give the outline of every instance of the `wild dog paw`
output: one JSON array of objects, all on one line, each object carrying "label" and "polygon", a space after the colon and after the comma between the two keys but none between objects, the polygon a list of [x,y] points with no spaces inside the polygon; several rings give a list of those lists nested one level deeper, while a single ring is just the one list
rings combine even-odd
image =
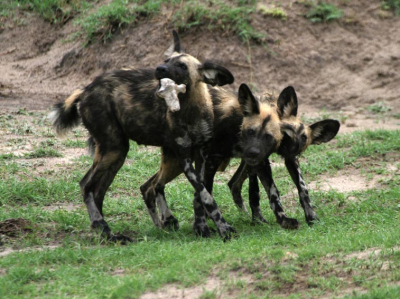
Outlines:
[{"label": "wild dog paw", "polygon": [[162,227],[165,229],[173,231],[177,231],[179,228],[179,223],[177,219],[173,216],[171,215],[167,217],[165,221],[162,222]]},{"label": "wild dog paw", "polygon": [[101,236],[104,238],[108,238],[112,235],[111,230],[107,223],[104,219],[100,220],[96,220],[91,223],[91,228],[101,232]]},{"label": "wild dog paw", "polygon": [[240,237],[239,236],[234,228],[228,225],[224,228],[223,232],[221,231],[220,230],[220,234],[224,242],[229,241],[232,239],[236,238]]},{"label": "wild dog paw", "polygon": [[201,223],[202,224],[194,223],[193,225],[193,229],[196,235],[205,238],[210,238],[212,233],[215,232],[215,231],[209,228],[207,224]]},{"label": "wild dog paw", "polygon": [[266,224],[270,224],[269,223],[264,217],[258,218],[260,217],[253,217],[252,220],[252,225]]},{"label": "wild dog paw", "polygon": [[313,210],[313,212],[307,215],[306,216],[306,221],[309,226],[310,224],[310,226],[319,221],[319,219],[316,213]]},{"label": "wild dog paw", "polygon": [[255,215],[253,212],[252,219],[252,223],[253,225],[258,224],[268,224],[268,221],[265,219],[261,213],[256,213]]},{"label": "wild dog paw", "polygon": [[299,227],[299,223],[296,219],[292,218],[284,217],[286,218],[283,218],[281,223],[280,224],[281,227],[285,229],[298,229]]},{"label": "wild dog paw", "polygon": [[129,243],[132,243],[133,241],[130,237],[117,233],[118,234],[113,234],[105,240],[111,243],[120,243],[121,245],[125,245]]}]

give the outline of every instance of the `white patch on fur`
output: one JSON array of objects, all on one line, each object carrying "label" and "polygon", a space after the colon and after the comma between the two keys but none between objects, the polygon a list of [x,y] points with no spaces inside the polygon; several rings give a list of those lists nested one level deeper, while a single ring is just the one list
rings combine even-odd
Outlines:
[{"label": "white patch on fur", "polygon": [[53,110],[49,113],[47,117],[51,122],[54,126],[54,124],[56,120],[59,116],[59,111],[55,109],[56,110]]},{"label": "white patch on fur", "polygon": [[164,197],[163,198],[162,194],[157,194],[156,198],[156,202],[160,212],[162,219],[165,219],[171,215],[171,214],[170,210],[169,210]]},{"label": "white patch on fur", "polygon": [[200,192],[200,197],[202,200],[202,202],[208,205],[210,205],[214,202],[213,198],[205,188]]},{"label": "white patch on fur", "polygon": [[[55,124],[60,115],[60,111],[58,109],[54,109],[48,114],[47,118],[49,119],[53,126],[55,126]],[[56,129],[57,136],[62,138],[63,137],[68,133],[69,129],[69,128],[60,129],[59,127],[55,127]]]},{"label": "white patch on fur", "polygon": [[188,174],[187,174],[190,180],[194,181],[198,180],[197,179],[196,175],[192,172],[188,172]]},{"label": "white patch on fur", "polygon": [[191,146],[192,142],[188,135],[186,134],[185,133],[184,137],[177,137],[175,140],[177,144],[183,147],[187,147]]},{"label": "white patch on fur", "polygon": [[214,80],[216,77],[218,73],[216,70],[212,69],[205,69],[203,73],[206,78],[209,79]]},{"label": "white patch on fur", "polygon": [[270,189],[271,196],[272,195],[278,196],[277,191],[277,190],[274,184],[273,184]]},{"label": "white patch on fur", "polygon": [[103,218],[96,205],[95,205],[93,193],[91,191],[88,195],[88,196],[86,199],[86,204],[89,215],[91,222],[98,221],[102,220]]}]

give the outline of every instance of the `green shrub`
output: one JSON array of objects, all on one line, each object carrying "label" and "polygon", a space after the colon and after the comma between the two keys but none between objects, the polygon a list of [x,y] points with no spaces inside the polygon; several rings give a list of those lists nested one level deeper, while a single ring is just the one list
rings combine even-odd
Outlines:
[{"label": "green shrub", "polygon": [[340,19],[343,15],[343,11],[338,8],[334,5],[333,4],[329,4],[322,2],[317,3],[319,4],[313,4],[310,9],[306,16],[311,22],[326,22],[328,21]]},{"label": "green shrub", "polygon": [[82,0],[18,0],[18,5],[20,5],[25,9],[34,11],[40,15],[44,19],[52,23],[59,23],[64,21],[68,19],[75,14],[83,6],[86,1]]},{"label": "green shrub", "polygon": [[250,23],[251,19],[251,15],[255,10],[255,5],[245,6],[231,6],[222,1],[211,1],[207,2],[193,1],[186,1],[184,6],[174,14],[173,18],[174,25],[181,31],[183,31],[198,26],[206,25],[208,30],[212,30],[216,28],[231,33],[239,35],[244,41],[248,40],[252,40],[260,42],[263,39],[264,35],[255,30]]},{"label": "green shrub", "polygon": [[398,15],[400,14],[400,0],[384,0],[382,3],[382,8],[388,10],[393,10],[397,16]]}]

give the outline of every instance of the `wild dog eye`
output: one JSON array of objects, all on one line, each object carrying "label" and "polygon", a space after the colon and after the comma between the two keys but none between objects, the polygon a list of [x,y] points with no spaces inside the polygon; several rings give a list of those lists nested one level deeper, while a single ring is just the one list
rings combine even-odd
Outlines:
[{"label": "wild dog eye", "polygon": [[255,130],[254,129],[251,129],[247,130],[247,135],[250,136],[254,136],[255,134]]},{"label": "wild dog eye", "polygon": [[179,63],[178,66],[178,67],[184,70],[187,70],[187,66],[183,63]]},{"label": "wild dog eye", "polygon": [[307,141],[307,135],[306,134],[302,134],[301,137],[302,141],[305,142]]},{"label": "wild dog eye", "polygon": [[269,134],[265,134],[264,137],[267,141],[271,141],[273,138],[273,136]]}]

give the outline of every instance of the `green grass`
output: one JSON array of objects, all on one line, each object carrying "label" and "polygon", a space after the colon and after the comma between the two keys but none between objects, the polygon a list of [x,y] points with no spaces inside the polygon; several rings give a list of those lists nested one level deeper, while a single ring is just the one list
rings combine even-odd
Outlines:
[{"label": "green grass", "polygon": [[78,19],[77,24],[81,26],[85,34],[88,43],[92,42],[96,38],[100,39],[104,42],[108,41],[116,32],[121,30],[128,25],[134,25],[139,19],[150,18],[159,13],[161,8],[161,4],[166,1],[159,0],[157,1],[122,0],[121,0],[114,0],[108,4],[102,5],[94,12]]},{"label": "green grass", "polygon": [[203,26],[209,30],[219,29],[221,30],[239,35],[244,41],[251,40],[259,42],[264,38],[264,35],[260,33],[252,27],[250,23],[251,19],[251,15],[255,12],[255,5],[229,5],[223,1],[214,0],[212,1],[186,1],[184,6],[174,14],[172,18],[173,22],[178,29],[182,31],[194,27]]},{"label": "green grass", "polygon": [[0,4],[0,16],[10,16],[11,12],[19,9],[23,11],[32,11],[51,23],[65,23],[72,18],[79,29],[73,34],[72,38],[83,35],[86,45],[98,41],[107,42],[115,35],[129,26],[135,26],[139,23],[160,16],[163,7],[168,7],[172,12],[170,23],[179,30],[184,31],[197,26],[203,26],[211,31],[217,29],[227,33],[240,36],[243,41],[251,41],[262,42],[264,35],[257,31],[251,24],[251,15],[256,12],[256,1],[235,1],[231,3],[221,0],[201,1],[155,0],[151,1],[137,0],[113,0],[109,2],[100,4],[91,1],[77,0],[5,0],[4,4]]},{"label": "green grass", "polygon": [[54,23],[62,23],[73,17],[75,15],[82,9],[86,6],[88,1],[80,0],[4,0],[4,4],[0,5],[0,14],[8,14],[6,10],[9,12],[17,8],[25,10],[32,11],[36,13],[45,20]]},{"label": "green grass", "polygon": [[334,5],[323,2],[318,2],[317,4],[313,2],[306,16],[310,21],[314,23],[319,22],[326,22],[339,19],[344,16],[343,15],[343,11]]},{"label": "green grass", "polygon": [[389,112],[391,109],[385,102],[381,101],[378,102],[371,105],[367,107],[367,110],[375,114],[380,114]]},{"label": "green grass", "polygon": [[[163,289],[170,284],[187,289],[196,286],[204,286],[209,279],[217,279],[222,287],[218,289],[205,289],[199,298],[219,298],[220,294],[234,294],[238,298],[304,298],[345,295],[349,298],[397,298],[399,294],[400,232],[396,225],[400,219],[400,178],[395,173],[386,171],[386,165],[396,165],[399,170],[400,131],[376,130],[340,135],[327,145],[311,146],[300,160],[305,179],[308,183],[322,177],[333,177],[343,169],[366,170],[372,177],[378,174],[386,178],[377,188],[350,192],[310,189],[311,199],[321,220],[311,228],[307,226],[295,192],[295,198],[290,198],[294,185],[283,167],[273,167],[274,178],[282,196],[282,202],[288,215],[300,220],[300,229],[293,231],[282,230],[276,223],[267,202],[265,192],[261,192],[263,213],[270,225],[253,225],[249,216],[240,213],[234,206],[226,184],[232,173],[217,173],[214,195],[226,219],[238,232],[239,238],[225,243],[217,236],[207,239],[194,237],[191,226],[193,219],[192,202],[193,190],[182,175],[166,187],[166,196],[171,209],[180,222],[180,230],[176,232],[163,231],[153,227],[138,187],[158,169],[160,156],[158,151],[131,143],[127,160],[107,193],[104,207],[105,217],[114,232],[123,232],[137,241],[126,246],[102,243],[98,235],[89,228],[89,218],[81,196],[78,183],[91,164],[91,158],[85,155],[75,157],[71,164],[48,166],[44,169],[34,169],[36,162],[53,158],[49,154],[29,159],[2,150],[0,162],[0,223],[6,219],[21,218],[28,220],[30,230],[22,231],[13,237],[0,234],[0,250],[10,247],[22,250],[0,258],[0,298],[137,298],[143,293]],[[52,149],[67,157],[72,148],[81,149],[86,139],[84,130],[78,129],[68,135],[69,139],[60,139],[50,136],[50,125],[39,112],[6,115],[0,119],[1,142],[20,125],[26,124],[32,128],[32,133],[19,135],[5,141],[13,146]],[[239,161],[235,160],[229,169],[234,170]],[[278,156],[272,156],[272,161],[283,162]],[[367,253],[364,258],[356,258],[359,252]],[[245,182],[243,194],[247,194],[248,188]],[[375,249],[381,249],[380,253],[372,254]]]},{"label": "green grass", "polygon": [[287,14],[283,8],[278,6],[278,7],[274,5],[268,7],[264,5],[260,5],[259,9],[262,14],[268,16],[285,20],[287,19]]},{"label": "green grass", "polygon": [[386,0],[382,1],[382,8],[386,10],[393,10],[396,15],[400,15],[400,0]]}]

